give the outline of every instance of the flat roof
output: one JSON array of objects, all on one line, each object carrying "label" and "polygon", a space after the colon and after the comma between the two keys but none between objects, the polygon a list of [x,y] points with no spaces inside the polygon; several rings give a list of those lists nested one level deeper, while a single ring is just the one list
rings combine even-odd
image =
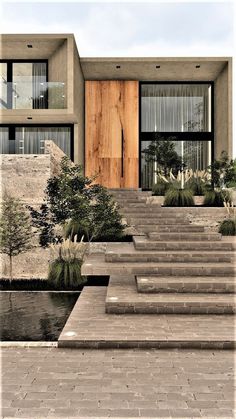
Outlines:
[{"label": "flat roof", "polygon": [[118,79],[152,81],[189,81],[193,80],[198,81],[214,81],[227,64],[232,61],[232,57],[149,57],[119,58],[121,57],[105,58],[81,57],[80,61],[85,80],[107,80]]}]

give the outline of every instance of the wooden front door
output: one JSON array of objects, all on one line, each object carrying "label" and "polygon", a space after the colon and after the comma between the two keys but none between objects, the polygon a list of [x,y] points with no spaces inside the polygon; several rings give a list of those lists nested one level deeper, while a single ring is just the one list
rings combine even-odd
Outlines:
[{"label": "wooden front door", "polygon": [[97,174],[96,182],[101,184],[109,188],[138,188],[138,174],[139,170],[138,165],[138,81],[86,81],[85,87],[86,91],[85,98],[85,172],[88,177]]}]

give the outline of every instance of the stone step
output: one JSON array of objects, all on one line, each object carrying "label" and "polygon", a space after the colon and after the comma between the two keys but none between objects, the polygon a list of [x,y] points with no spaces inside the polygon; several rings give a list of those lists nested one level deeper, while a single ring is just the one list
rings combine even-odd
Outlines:
[{"label": "stone step", "polygon": [[196,232],[203,233],[205,231],[203,226],[194,226],[190,224],[182,224],[179,222],[174,223],[176,224],[167,225],[169,224],[162,223],[158,222],[160,223],[152,224],[134,224],[128,223],[135,226],[136,226],[137,229],[145,233],[151,233],[155,232],[160,233],[198,233]]},{"label": "stone step", "polygon": [[180,240],[187,241],[220,241],[221,239],[221,234],[217,233],[183,233],[179,233],[175,232],[171,233],[172,232],[163,233],[155,232],[151,232],[147,234],[150,240],[159,241],[182,241]]},{"label": "stone step", "polygon": [[136,213],[138,214],[126,214],[128,218],[136,223],[138,223],[142,224],[146,222],[150,222],[164,220],[182,220],[184,221],[187,220],[189,224],[190,223],[185,216],[184,218],[183,215],[177,214],[170,214],[162,215],[164,214],[154,213],[142,214]]},{"label": "stone step", "polygon": [[191,225],[189,221],[185,219],[178,217],[180,218],[173,218],[175,217],[170,218],[154,217],[148,217],[147,215],[146,219],[144,218],[141,219],[132,217],[133,218],[127,217],[129,224],[138,226],[141,225],[154,225],[152,224],[161,225],[174,225],[178,224],[183,225]]},{"label": "stone step", "polygon": [[150,250],[163,251],[165,250],[169,251],[174,250],[179,251],[177,250],[188,251],[196,250],[203,251],[226,251],[224,252],[233,251],[235,248],[234,243],[224,241],[224,239],[217,241],[181,241],[183,242],[175,241],[156,241],[147,239],[145,236],[133,236],[133,241],[134,245],[137,250]]},{"label": "stone step", "polygon": [[214,349],[230,349],[235,347],[235,338],[234,322],[231,316],[219,315],[168,315],[153,315],[145,314],[119,315],[106,314],[104,309],[107,290],[106,287],[84,287],[84,288],[73,309],[59,337],[58,342],[58,347],[83,348],[139,348],[146,349],[159,348]]},{"label": "stone step", "polygon": [[115,314],[173,314],[234,314],[236,311],[236,303],[233,294],[217,293],[219,294],[199,293],[167,293],[147,294],[137,293],[135,279],[133,276],[122,277],[123,276],[112,276],[110,279],[107,294],[105,308],[106,306],[106,313]]},{"label": "stone step", "polygon": [[[164,211],[166,212],[161,211],[161,207],[153,206],[146,206],[141,203],[139,204],[140,205],[136,204],[132,204],[136,206],[131,206],[131,204],[127,207],[126,206],[124,207],[120,205],[120,210],[122,213],[133,214],[131,213],[137,214],[141,214],[145,216],[145,214],[159,214],[163,217],[176,216],[174,215],[185,216],[189,213],[176,210],[175,212],[173,211]],[[141,205],[140,204],[143,205],[144,206],[139,206]]]},{"label": "stone step", "polygon": [[115,263],[113,262],[118,262],[122,263],[127,262],[144,262],[179,263],[192,263],[196,262],[209,263],[232,263],[235,258],[234,252],[229,253],[224,251],[219,252],[195,251],[188,252],[184,251],[153,252],[147,250],[145,251],[140,251],[135,249],[134,251],[127,252],[106,250],[108,251],[105,254],[105,261]]},{"label": "stone step", "polygon": [[181,278],[175,277],[137,276],[136,279],[137,289],[139,293],[170,293],[174,292],[187,293],[235,293],[235,279],[232,277],[189,277],[185,277]]},{"label": "stone step", "polygon": [[[191,224],[188,225],[188,224],[162,225],[151,224],[145,225],[140,224],[138,226],[140,230],[148,228],[147,232],[151,232],[151,227],[155,228],[154,229],[153,231],[162,232],[203,232],[205,231],[205,227]],[[145,232],[147,231],[145,230],[144,230]]]},{"label": "stone step", "polygon": [[204,263],[200,262],[188,263],[173,263],[169,264],[158,262],[128,262],[124,263],[114,262],[105,262],[105,254],[91,254],[86,259],[83,264],[81,269],[82,275],[88,276],[89,275],[93,276],[108,275],[125,275],[129,274],[136,275],[146,275],[171,276],[235,276],[235,268],[232,264],[226,263]]}]

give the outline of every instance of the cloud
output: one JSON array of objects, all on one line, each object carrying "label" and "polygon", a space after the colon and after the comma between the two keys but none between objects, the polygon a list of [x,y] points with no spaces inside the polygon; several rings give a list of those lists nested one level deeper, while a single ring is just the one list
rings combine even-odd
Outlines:
[{"label": "cloud", "polygon": [[36,3],[32,4],[26,3],[6,3],[3,8],[1,27],[3,33],[74,33],[76,38],[79,51],[81,56],[156,56],[181,55],[185,56],[202,55],[233,55],[233,3]]}]

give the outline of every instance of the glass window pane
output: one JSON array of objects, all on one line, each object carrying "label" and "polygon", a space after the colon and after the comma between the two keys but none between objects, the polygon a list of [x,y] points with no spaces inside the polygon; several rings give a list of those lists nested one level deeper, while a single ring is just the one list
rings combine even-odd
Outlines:
[{"label": "glass window pane", "polygon": [[[147,141],[143,141],[141,148],[141,187],[145,189],[151,189],[153,184],[157,181],[157,173],[168,174],[171,167],[170,159],[168,164],[163,164],[164,161],[167,161],[165,156],[159,154],[161,147],[156,147],[155,142]],[[173,149],[182,162],[183,162],[186,169],[191,169],[195,172],[201,170],[205,170],[211,163],[211,141],[172,141]],[[177,174],[179,168],[177,163],[174,162],[172,167],[174,174]]]},{"label": "glass window pane", "polygon": [[0,127],[0,154],[9,154],[9,129],[6,127]]},{"label": "glass window pane", "polygon": [[45,140],[51,140],[55,142],[64,152],[64,153],[70,157],[71,152],[70,147],[71,130],[70,127],[20,127],[16,129],[16,154],[44,154],[44,144]]},{"label": "glass window pane", "polygon": [[7,101],[7,63],[0,63],[0,109],[6,109],[8,108]]},{"label": "glass window pane", "polygon": [[46,81],[46,63],[13,63],[13,75],[12,98],[13,109],[43,109],[47,107],[47,93],[46,88],[44,84]]},{"label": "glass window pane", "polygon": [[207,132],[211,131],[211,85],[205,84],[142,84],[141,89],[141,126],[142,132]]}]

